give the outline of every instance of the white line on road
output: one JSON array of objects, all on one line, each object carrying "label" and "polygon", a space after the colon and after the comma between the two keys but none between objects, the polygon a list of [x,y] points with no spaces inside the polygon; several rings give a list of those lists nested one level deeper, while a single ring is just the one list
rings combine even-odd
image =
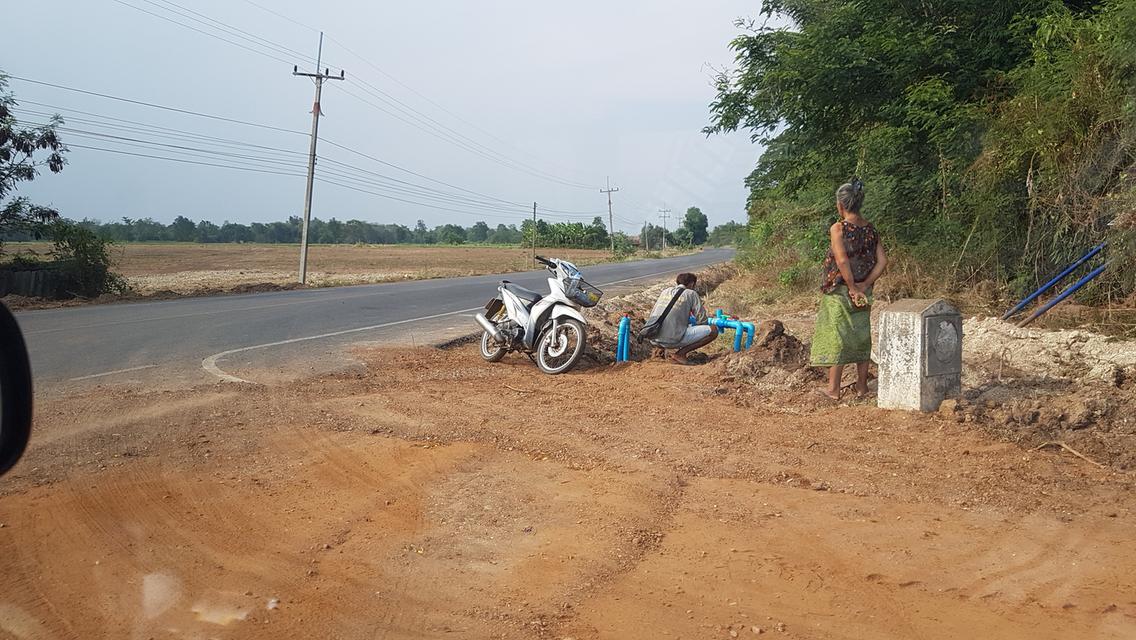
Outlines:
[{"label": "white line on road", "polygon": [[[261,344],[224,351],[204,358],[201,365],[204,370],[224,381],[240,383],[250,383],[252,382],[224,372],[216,363],[221,360],[233,354],[296,343],[333,337],[433,319],[476,311],[483,307],[474,307],[467,309],[396,321],[327,333]],[[673,268],[666,270],[647,274],[643,274],[628,278],[611,282],[602,283],[604,287],[675,272]]]},{"label": "white line on road", "polygon": [[313,340],[328,338],[404,324],[471,312],[482,308],[481,306],[467,309],[421,317],[389,322],[380,324],[297,338],[233,349],[209,356],[202,360],[203,369],[223,380],[229,382],[248,383],[252,382],[226,373],[216,365],[219,360],[237,353]]},{"label": "white line on road", "polygon": [[94,374],[72,378],[69,379],[70,382],[80,381],[95,378],[130,372],[142,370],[156,367],[159,365],[152,364],[117,370]]}]

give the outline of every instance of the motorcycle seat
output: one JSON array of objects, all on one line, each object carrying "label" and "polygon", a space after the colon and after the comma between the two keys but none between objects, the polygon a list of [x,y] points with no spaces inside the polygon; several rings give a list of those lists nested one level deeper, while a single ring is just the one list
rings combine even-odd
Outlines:
[{"label": "motorcycle seat", "polygon": [[526,289],[515,284],[506,282],[503,285],[505,289],[520,299],[526,302],[530,307],[544,297],[536,292]]}]

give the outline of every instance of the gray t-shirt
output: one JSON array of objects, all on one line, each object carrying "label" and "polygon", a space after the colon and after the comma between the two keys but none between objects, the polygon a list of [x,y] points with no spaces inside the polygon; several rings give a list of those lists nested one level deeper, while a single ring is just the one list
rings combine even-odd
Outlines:
[{"label": "gray t-shirt", "polygon": [[679,344],[683,337],[689,325],[689,316],[694,315],[700,323],[706,321],[706,313],[699,295],[693,290],[687,289],[681,285],[665,289],[660,295],[648,319],[647,324],[652,322],[663,313],[672,298],[678,290],[682,288],[682,293],[664,320],[658,334],[651,341],[661,346],[667,347]]}]

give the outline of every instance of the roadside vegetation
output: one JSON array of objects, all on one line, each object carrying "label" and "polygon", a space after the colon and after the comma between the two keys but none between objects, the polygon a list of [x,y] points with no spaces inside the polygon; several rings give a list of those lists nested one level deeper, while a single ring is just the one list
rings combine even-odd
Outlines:
[{"label": "roadside vegetation", "polygon": [[29,291],[51,298],[93,297],[106,293],[122,293],[126,283],[110,270],[109,242],[90,230],[66,220],[52,207],[32,203],[28,198],[15,195],[20,184],[34,180],[44,167],[53,173],[61,173],[66,163],[65,154],[67,150],[56,131],[62,120],[57,117],[44,126],[30,127],[21,126],[11,112],[15,99],[7,90],[5,78],[0,74],[0,257],[4,241],[13,238],[49,239],[53,247],[46,257],[19,255],[8,260],[0,268],[0,286],[4,293],[24,287]]},{"label": "roadside vegetation", "polygon": [[1129,267],[1136,256],[1136,68],[1136,4],[1128,0],[1085,1],[1021,0],[994,3],[969,0],[933,3],[898,0],[773,0],[762,3],[762,20],[741,23],[747,32],[732,42],[737,66],[719,73],[707,134],[745,130],[766,149],[747,181],[750,191],[742,263],[768,273],[783,293],[814,290],[827,241],[826,229],[835,218],[833,191],[855,175],[866,181],[866,214],[881,230],[895,264],[881,284],[904,296],[947,295],[995,300],[1027,293],[1097,243],[1107,240],[1113,267],[1078,296],[1081,302],[1131,308],[1136,275]]}]

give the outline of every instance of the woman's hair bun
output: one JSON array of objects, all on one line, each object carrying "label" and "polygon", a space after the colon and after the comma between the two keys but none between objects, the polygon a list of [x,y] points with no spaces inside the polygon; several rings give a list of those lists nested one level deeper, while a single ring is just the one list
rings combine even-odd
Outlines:
[{"label": "woman's hair bun", "polygon": [[854,191],[858,193],[863,192],[864,188],[864,182],[860,178],[856,177],[852,179],[851,184]]}]

